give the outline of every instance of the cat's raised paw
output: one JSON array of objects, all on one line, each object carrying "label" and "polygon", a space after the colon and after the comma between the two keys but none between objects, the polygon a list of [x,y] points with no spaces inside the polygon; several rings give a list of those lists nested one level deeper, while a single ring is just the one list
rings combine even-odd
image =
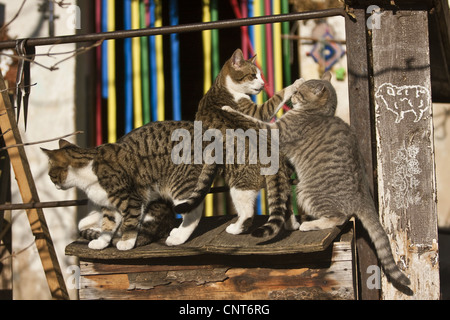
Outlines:
[{"label": "cat's raised paw", "polygon": [[305,81],[305,79],[301,78],[299,79],[297,79],[293,84],[295,92],[296,91],[300,88],[300,87]]},{"label": "cat's raised paw", "polygon": [[109,244],[109,242],[107,242],[102,239],[96,239],[89,242],[88,246],[90,249],[99,250],[106,248]]}]

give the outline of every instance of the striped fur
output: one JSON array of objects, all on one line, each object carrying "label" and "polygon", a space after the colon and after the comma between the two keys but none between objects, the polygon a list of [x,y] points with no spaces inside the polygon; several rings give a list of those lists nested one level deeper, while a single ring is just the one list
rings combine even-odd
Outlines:
[{"label": "striped fur", "polygon": [[[167,214],[172,211],[173,204],[168,201],[164,201],[164,198],[157,201],[149,203],[146,207],[143,218],[139,223],[138,228],[138,232],[135,247],[143,246],[168,236],[170,231],[175,227],[176,220],[174,214]],[[94,205],[95,207],[88,215],[79,222],[79,233],[81,237],[87,240],[94,240],[99,238],[101,234],[101,229],[103,213],[101,208]],[[121,240],[122,233],[121,218],[119,221],[115,221],[115,223],[120,225],[112,240],[112,245],[117,245],[117,242]]]},{"label": "striped fur", "polygon": [[[237,49],[229,60],[223,66],[213,85],[201,100],[196,116],[196,121],[201,121],[205,130],[211,128],[220,130],[225,141],[227,134],[226,129],[241,129],[245,131],[249,129],[254,129],[258,132],[260,127],[252,121],[243,117],[238,117],[222,110],[222,106],[227,105],[235,109],[264,121],[269,121],[291,96],[295,90],[296,86],[292,85],[277,93],[262,105],[258,105],[252,102],[249,95],[258,93],[263,89],[264,85],[260,72],[254,63],[255,57],[245,61],[241,50]],[[234,164],[227,163],[223,165],[213,164],[205,164],[199,178],[199,183],[192,196],[198,199],[198,193],[209,188],[213,181],[215,172],[223,171],[225,181],[232,191],[231,196],[239,217],[237,221],[226,228],[228,233],[237,234],[247,231],[254,214],[254,205],[258,190],[265,186],[267,190],[270,215],[269,219],[262,231],[255,232],[254,236],[263,237],[277,234],[285,222],[285,216],[290,214],[287,206],[290,189],[289,178],[289,172],[283,159],[279,159],[279,170],[277,174],[265,175],[260,174],[261,163],[253,164],[248,163],[249,155],[248,143],[246,146],[246,164],[236,164],[236,151]],[[191,209],[197,203],[190,199],[185,203],[175,206],[175,212],[184,212]],[[286,226],[290,228],[296,227],[296,222],[290,218]]]},{"label": "striped fur", "polygon": [[[202,164],[176,164],[172,160],[172,149],[179,141],[172,141],[172,132],[177,129],[187,130],[191,135],[191,145],[193,145],[194,127],[193,122],[181,121],[167,121],[150,123],[134,130],[115,143],[102,145],[95,148],[82,148],[63,140],[60,141],[60,150],[43,150],[49,157],[49,176],[56,186],[61,189],[77,187],[84,191],[90,200],[102,208],[101,235],[89,243],[90,248],[101,249],[109,245],[118,230],[121,235],[116,247],[122,250],[132,249],[136,244],[139,229],[155,230],[154,236],[167,235],[174,218],[172,203],[181,203],[190,197],[202,169]],[[183,221],[179,227],[172,230],[165,242],[169,245],[177,245],[185,242],[198,224],[203,206],[202,200],[206,194],[199,194],[200,201],[196,202],[197,206],[183,216]],[[195,153],[191,152],[191,163]]]},{"label": "striped fur", "polygon": [[[311,80],[304,83],[292,97],[293,110],[289,111],[275,123],[269,124],[255,120],[261,125],[280,129],[280,148],[294,166],[298,177],[297,192],[298,203],[306,213],[316,220],[304,222],[299,229],[304,231],[324,229],[345,223],[352,214],[358,218],[366,229],[375,246],[378,256],[387,276],[394,282],[409,286],[410,281],[400,270],[394,260],[391,250],[389,240],[380,222],[369,187],[356,137],[350,126],[335,115],[337,100],[335,91],[330,82],[331,74],[326,73],[322,80]],[[229,112],[233,113],[236,111],[226,107]]]}]

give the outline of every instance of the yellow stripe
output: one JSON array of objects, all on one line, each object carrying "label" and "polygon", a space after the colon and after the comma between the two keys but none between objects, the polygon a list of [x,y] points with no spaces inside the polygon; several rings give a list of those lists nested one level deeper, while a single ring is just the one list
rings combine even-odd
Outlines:
[{"label": "yellow stripe", "polygon": [[[203,47],[204,65],[204,94],[210,89],[211,85],[211,30],[206,30],[202,32]],[[205,198],[205,216],[213,216],[214,198],[213,194],[208,194]],[[211,21],[210,8],[210,0],[203,0],[202,13],[202,22],[207,22]]]},{"label": "yellow stripe", "polygon": [[[108,142],[112,143],[117,140],[116,125],[116,94],[115,61],[115,40],[108,40],[107,46],[108,54],[108,100],[107,104],[108,114]],[[108,4],[108,16],[107,27],[108,31],[115,31],[115,0],[110,0]]]},{"label": "yellow stripe", "polygon": [[[155,38],[156,60],[157,66],[157,92],[158,98],[157,109],[158,121],[161,121],[165,119],[165,114],[164,103],[165,105],[164,97],[165,93],[164,82],[164,77],[163,54],[163,39],[162,35],[157,35]],[[162,4],[161,0],[155,0],[155,27],[162,27]]]},{"label": "yellow stripe", "polygon": [[[274,60],[275,82],[275,93],[283,89],[283,76],[282,72],[283,68],[282,63],[282,50],[281,27],[281,23],[275,23],[273,26],[273,32]],[[281,14],[281,5],[280,1],[273,1],[273,14]],[[283,109],[280,109],[277,114],[277,117],[281,117],[283,114]]]},{"label": "yellow stripe", "polygon": [[[141,70],[141,57],[140,38],[134,37],[132,40],[132,58],[133,80],[133,90],[134,124],[135,128],[143,126],[142,103]],[[132,17],[131,26],[132,29],[140,29],[139,10],[139,0],[132,0],[131,5],[131,13]]]}]

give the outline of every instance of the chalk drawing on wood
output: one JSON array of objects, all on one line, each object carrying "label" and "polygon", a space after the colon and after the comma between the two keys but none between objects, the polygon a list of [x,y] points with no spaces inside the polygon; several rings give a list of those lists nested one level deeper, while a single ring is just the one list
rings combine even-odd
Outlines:
[{"label": "chalk drawing on wood", "polygon": [[384,106],[390,111],[396,115],[395,123],[400,123],[404,118],[406,113],[413,113],[415,117],[413,122],[417,122],[421,120],[425,112],[429,111],[431,106],[431,96],[429,91],[426,87],[418,85],[410,85],[412,86],[405,85],[399,87],[390,83],[383,83],[377,90],[375,94],[377,105],[377,111],[380,106]]},{"label": "chalk drawing on wood", "polygon": [[418,191],[419,181],[416,176],[422,172],[417,156],[419,152],[419,146],[413,145],[406,147],[404,143],[403,146],[398,150],[393,162],[396,164],[392,182],[392,185],[394,189],[394,201],[397,209],[406,209],[410,207],[410,205],[418,205],[421,201],[420,193]]}]

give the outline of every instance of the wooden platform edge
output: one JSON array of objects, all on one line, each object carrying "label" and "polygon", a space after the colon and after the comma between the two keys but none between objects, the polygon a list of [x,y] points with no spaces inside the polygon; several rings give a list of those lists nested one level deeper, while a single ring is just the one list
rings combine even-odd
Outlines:
[{"label": "wooden platform edge", "polygon": [[[216,217],[203,217],[198,228],[185,244],[172,247],[166,246],[163,239],[154,243],[127,251],[120,251],[111,246],[102,250],[94,250],[87,248],[88,241],[81,239],[70,244],[66,247],[65,254],[71,256],[76,256],[83,259],[108,260],[118,260],[189,256],[205,254],[250,255],[275,255],[316,252],[325,250],[343,230],[344,226],[323,230],[305,232],[297,231],[285,231],[275,238],[268,241],[263,239],[252,237],[251,234],[233,235],[226,233],[225,228],[236,216],[218,216]],[[265,222],[268,216],[256,216],[253,229]]]}]

